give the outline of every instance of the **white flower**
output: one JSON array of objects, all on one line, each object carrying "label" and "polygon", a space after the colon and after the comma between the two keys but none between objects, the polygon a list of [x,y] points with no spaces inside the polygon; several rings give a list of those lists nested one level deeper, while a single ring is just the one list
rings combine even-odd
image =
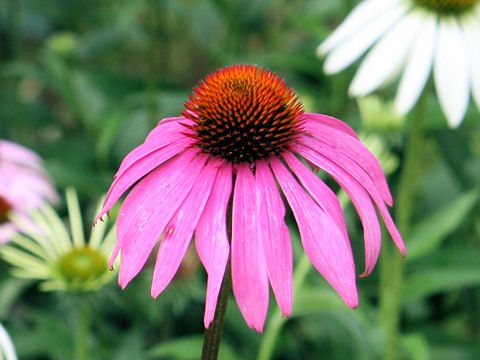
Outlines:
[{"label": "white flower", "polygon": [[457,127],[462,121],[468,106],[470,92],[480,110],[480,0],[367,0],[360,3],[345,20],[317,49],[317,55],[322,56],[328,54],[324,66],[324,71],[328,74],[337,73],[351,64],[371,48],[361,64],[349,88],[349,95],[354,96],[364,96],[401,75],[395,101],[395,109],[401,114],[407,113],[415,104],[422,92],[433,68],[435,86],[441,107],[451,127]]},{"label": "white flower", "polygon": [[17,360],[17,358],[13,343],[9,335],[0,322],[0,360]]}]

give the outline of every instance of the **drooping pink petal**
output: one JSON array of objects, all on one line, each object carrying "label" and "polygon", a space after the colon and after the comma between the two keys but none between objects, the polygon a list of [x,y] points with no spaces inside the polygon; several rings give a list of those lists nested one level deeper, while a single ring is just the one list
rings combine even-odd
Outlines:
[{"label": "drooping pink petal", "polygon": [[[324,143],[329,145],[337,153],[337,157],[343,154],[347,156],[365,170],[365,171],[372,180],[380,192],[385,202],[392,207],[393,200],[383,171],[378,161],[365,145],[333,127],[326,125],[315,123],[311,121],[306,121],[303,127],[317,139]],[[308,137],[304,136],[302,140]]]},{"label": "drooping pink petal", "polygon": [[385,202],[381,192],[377,185],[372,179],[364,168],[359,165],[359,163],[330,145],[308,135],[304,135],[299,139],[298,143],[307,146],[342,168],[350,174],[354,178],[363,185],[372,197],[380,198],[381,203]]},{"label": "drooping pink petal", "polygon": [[238,305],[249,327],[262,332],[267,312],[269,297],[268,279],[262,244],[258,236],[258,219],[256,219],[257,208],[255,192],[255,179],[247,163],[238,165],[233,198],[232,233],[232,258],[231,262],[233,291]]},{"label": "drooping pink petal", "polygon": [[[347,193],[354,193],[359,195],[361,191],[355,190],[355,184],[359,185],[367,191],[377,206],[388,230],[393,240],[404,257],[406,254],[406,250],[402,238],[391,217],[383,201],[378,192],[367,190],[375,185],[366,181],[366,183],[361,183],[357,180],[346,170],[328,158],[311,148],[298,144],[293,146],[293,150],[297,152],[306,159],[327,172],[338,181],[340,185],[344,184],[344,188]],[[361,206],[365,211],[367,202],[363,202]],[[372,244],[372,248],[377,248],[377,245]]]},{"label": "drooping pink petal", "polygon": [[226,161],[219,169],[214,182],[213,187],[207,202],[198,222],[195,232],[195,241],[197,252],[208,274],[204,322],[205,327],[208,328],[214,317],[218,297],[221,287],[230,252],[230,249],[227,230],[227,207],[230,197],[232,189],[232,165]]},{"label": "drooping pink petal", "polygon": [[271,158],[270,164],[277,180],[294,214],[301,236],[303,246],[310,260],[314,266],[339,294],[348,306],[355,308],[358,304],[358,296],[356,288],[355,268],[352,251],[335,222],[305,191],[278,158]]},{"label": "drooping pink petal", "polygon": [[303,116],[308,121],[312,121],[326,125],[337,129],[353,137],[358,140],[358,136],[355,132],[349,125],[342,121],[333,117],[321,114],[311,113],[304,113]]},{"label": "drooping pink petal", "polygon": [[283,157],[290,168],[320,207],[334,219],[338,227],[342,232],[346,241],[349,239],[346,225],[341,206],[336,195],[321,179],[310,170],[298,159],[291,152],[284,152]]},{"label": "drooping pink petal", "polygon": [[[358,213],[364,229],[365,253],[365,272],[360,276],[366,276],[372,271],[377,261],[380,252],[381,240],[381,232],[376,211],[368,194],[360,184],[352,178],[346,177],[345,181],[334,177],[337,182],[342,186],[350,197]],[[304,179],[310,173],[294,155],[288,154],[283,156],[290,167],[310,193],[317,191],[320,187],[315,187],[313,182],[307,185]],[[329,196],[331,204],[335,207],[330,210],[324,207],[324,210],[330,213],[335,212],[340,216],[344,225],[344,220],[338,200],[332,190],[329,191],[334,195],[334,199]],[[325,202],[327,195],[321,196],[319,193],[315,198],[318,204],[318,198]],[[300,174],[299,169],[303,167],[305,174]],[[312,174],[317,179],[319,178]],[[348,235],[345,236],[348,240]]]},{"label": "drooping pink petal", "polygon": [[257,161],[255,174],[257,191],[257,205],[258,213],[257,218],[259,233],[259,238],[262,239],[263,246],[267,268],[267,273],[277,301],[284,316],[290,316],[292,307],[292,264],[293,260],[291,240],[289,230],[286,225],[284,220],[285,214],[285,208],[276,183],[269,167],[265,160]]},{"label": "drooping pink petal", "polygon": [[187,149],[184,153],[176,157],[152,172],[138,183],[127,196],[120,210],[117,225],[117,243],[110,261],[110,266],[112,266],[118,251],[121,250],[121,263],[118,280],[123,289],[133,277],[141,270],[153,248],[159,239],[166,225],[185,198],[196,181],[206,161],[206,156],[198,156],[198,149]]},{"label": "drooping pink petal", "polygon": [[169,222],[159,248],[154,269],[151,294],[155,298],[166,288],[177,271],[187,250],[193,235],[195,228],[209,196],[217,171],[217,161],[214,160],[207,163],[199,175],[197,180],[193,185],[188,195]]},{"label": "drooping pink petal", "polygon": [[175,140],[177,141],[172,142],[149,153],[143,157],[139,158],[137,162],[124,169],[119,176],[116,177],[108,192],[101,210],[95,219],[94,222],[98,221],[118,200],[126,190],[151,171],[163,163],[181,152],[186,148],[192,144],[193,140],[183,135]]}]

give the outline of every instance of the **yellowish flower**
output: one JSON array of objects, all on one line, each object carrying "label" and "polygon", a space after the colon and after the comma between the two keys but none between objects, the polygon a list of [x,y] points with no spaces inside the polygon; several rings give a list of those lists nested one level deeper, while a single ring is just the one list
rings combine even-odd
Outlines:
[{"label": "yellowish flower", "polygon": [[108,269],[108,259],[114,246],[115,236],[114,226],[110,228],[105,236],[109,221],[100,222],[93,228],[88,242],[85,241],[82,218],[76,192],[72,188],[68,188],[66,193],[70,230],[69,231],[53,208],[49,204],[44,204],[38,209],[30,211],[28,217],[17,214],[11,214],[11,220],[18,228],[20,232],[13,236],[10,244],[0,247],[0,254],[8,262],[13,265],[12,274],[18,277],[41,280],[40,286],[41,290],[58,290],[80,292],[95,290],[101,287],[113,278],[114,272]]}]

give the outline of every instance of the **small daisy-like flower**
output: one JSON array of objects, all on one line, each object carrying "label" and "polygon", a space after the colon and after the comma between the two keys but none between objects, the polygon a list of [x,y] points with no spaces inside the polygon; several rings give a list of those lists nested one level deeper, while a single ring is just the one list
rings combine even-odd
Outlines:
[{"label": "small daisy-like flower", "polygon": [[126,190],[133,186],[120,208],[117,227],[117,241],[111,263],[122,253],[118,282],[123,288],[139,273],[156,244],[161,239],[154,269],[151,293],[155,298],[165,289],[177,271],[194,234],[196,249],[208,275],[204,323],[207,328],[213,318],[223,277],[230,257],[234,296],[247,323],[252,328],[262,332],[267,312],[270,284],[283,314],[288,317],[292,308],[292,250],[289,231],[284,220],[286,210],[281,196],[282,192],[296,219],[304,248],[314,266],[341,296],[348,306],[355,308],[358,303],[354,262],[341,207],[334,193],[302,160],[331,174],[350,196],[359,213],[365,230],[366,264],[365,275],[371,272],[379,256],[381,233],[374,202],[378,207],[393,238],[400,250],[405,253],[404,245],[384,203],[392,205],[392,199],[383,173],[376,159],[360,142],[352,129],[341,121],[327,116],[303,112],[301,103],[282,79],[268,70],[252,65],[233,65],[211,74],[198,84],[186,104],[181,117],[163,119],[141,145],[128,154],[121,164],[97,219],[104,215]]},{"label": "small daisy-like flower", "polygon": [[104,237],[108,222],[101,222],[93,228],[88,243],[85,241],[82,218],[76,193],[73,189],[69,188],[66,192],[67,205],[69,214],[70,234],[61,219],[51,206],[46,203],[39,208],[28,213],[28,217],[15,213],[11,214],[11,219],[20,232],[13,236],[10,243],[0,247],[0,255],[8,262],[13,265],[12,271],[13,275],[23,278],[41,280],[40,288],[47,291],[56,290],[79,292],[97,290],[113,278],[114,273],[108,269],[108,259],[114,246],[115,232],[113,226]]},{"label": "small daisy-like flower", "polygon": [[457,127],[462,121],[469,103],[470,90],[479,110],[480,108],[480,0],[367,0],[360,3],[337,29],[318,47],[317,52],[320,56],[327,55],[324,66],[325,73],[333,74],[342,70],[359,58],[371,47],[361,64],[349,88],[349,93],[353,96],[364,96],[387,83],[402,72],[395,100],[395,108],[399,113],[404,114],[411,110],[422,92],[433,68],[433,75],[437,94],[443,111],[451,127]]},{"label": "small daisy-like flower", "polygon": [[14,346],[12,341],[8,333],[5,329],[1,323],[0,324],[0,360],[17,360],[17,358]]},{"label": "small daisy-like flower", "polygon": [[54,202],[58,201],[58,195],[43,167],[43,163],[40,157],[30,150],[20,145],[10,141],[0,139],[0,243],[4,243],[8,241],[17,230],[15,225],[8,220],[7,215],[11,211],[21,214],[25,214],[30,209],[38,207],[46,201]]}]

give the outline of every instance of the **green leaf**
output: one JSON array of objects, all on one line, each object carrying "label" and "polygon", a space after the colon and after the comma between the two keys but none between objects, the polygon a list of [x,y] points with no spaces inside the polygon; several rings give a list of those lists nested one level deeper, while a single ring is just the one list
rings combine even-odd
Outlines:
[{"label": "green leaf", "polygon": [[306,289],[304,288],[296,294],[295,293],[294,306],[292,316],[299,316],[335,310],[344,310],[348,308],[336,293],[328,289]]},{"label": "green leaf", "polygon": [[464,287],[480,285],[480,267],[477,263],[461,268],[456,265],[451,265],[440,268],[429,269],[411,275],[406,283],[404,287],[403,298],[404,301],[409,301],[413,299],[429,296],[431,294],[457,290]]},{"label": "green leaf", "polygon": [[411,333],[413,334],[408,334],[404,336],[401,340],[401,345],[405,352],[409,355],[408,358],[414,360],[427,360],[431,359],[430,350],[427,341],[423,335],[419,333]]},{"label": "green leaf", "polygon": [[32,284],[33,281],[27,280],[8,277],[0,283],[0,320],[8,316],[11,310],[12,305],[15,303],[22,294],[26,288]]},{"label": "green leaf", "polygon": [[428,254],[440,246],[443,240],[458,227],[467,216],[479,199],[479,194],[478,190],[471,190],[461,195],[453,202],[446,205],[433,214],[416,225],[413,229],[407,245],[408,253],[408,260],[411,261]]}]

